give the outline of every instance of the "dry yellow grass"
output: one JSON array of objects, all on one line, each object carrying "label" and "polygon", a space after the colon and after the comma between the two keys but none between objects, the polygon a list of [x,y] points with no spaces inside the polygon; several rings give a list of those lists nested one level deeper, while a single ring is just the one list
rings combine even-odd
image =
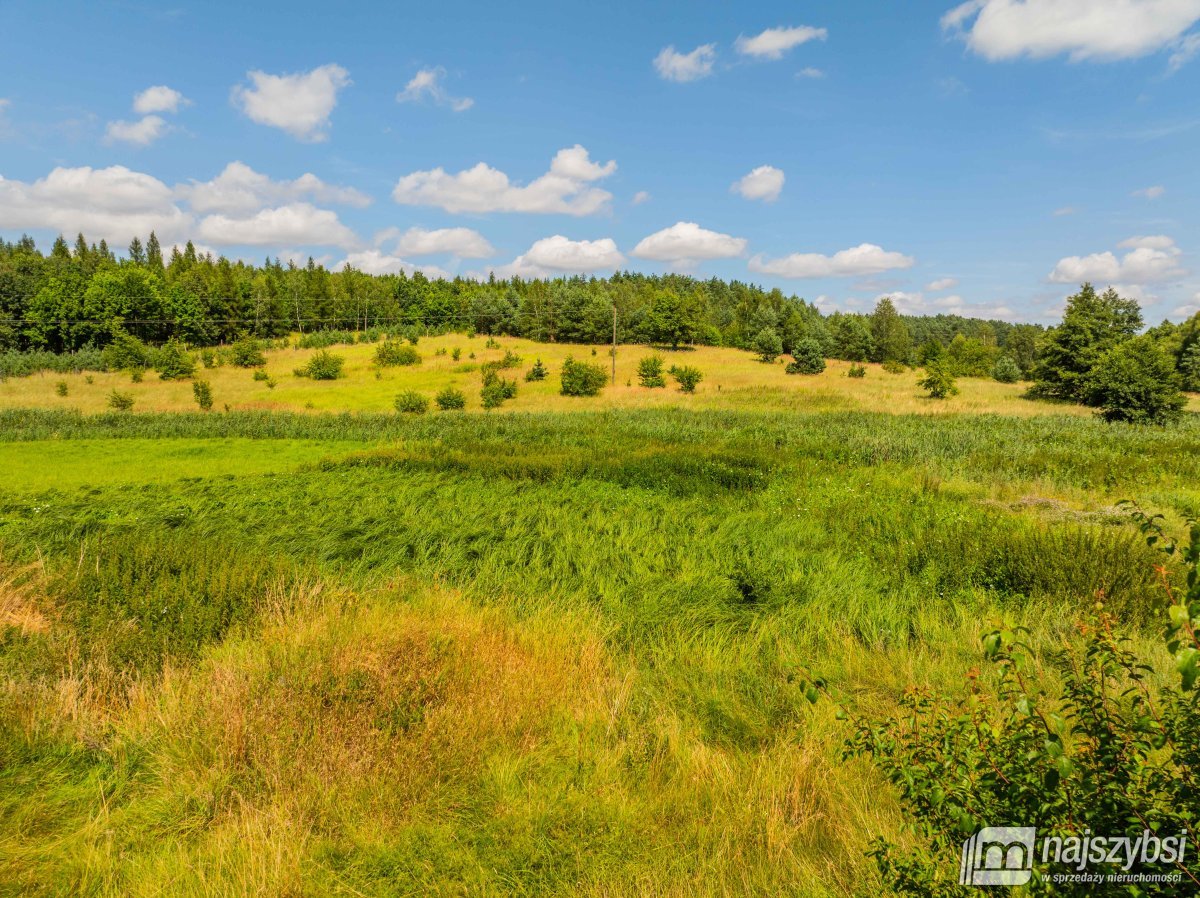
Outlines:
[{"label": "dry yellow grass", "polygon": [[[609,347],[535,343],[517,338],[496,338],[500,348],[485,349],[486,337],[450,334],[421,339],[418,349],[424,359],[420,366],[383,369],[378,378],[372,363],[375,345],[336,346],[328,351],[346,357],[346,377],[332,382],[297,378],[293,374],[315,351],[290,349],[268,353],[267,371],[277,384],[273,390],[246,370],[228,366],[196,372],[212,386],[216,409],[391,411],[396,394],[411,389],[430,397],[450,385],[466,393],[468,411],[481,411],[479,363],[500,359],[508,349],[523,357],[521,366],[502,373],[519,381],[518,397],[504,404],[503,410],[540,411],[671,406],[806,411],[859,410],[902,414],[991,413],[1019,416],[1046,414],[1090,415],[1092,410],[1070,405],[1040,403],[1021,398],[1026,386],[1002,384],[990,379],[959,379],[960,395],[941,401],[926,398],[917,384],[920,372],[889,374],[876,365],[868,365],[865,379],[847,378],[848,362],[830,361],[827,370],[818,376],[785,375],[783,361],[764,365],[751,354],[737,349],[705,347],[662,354],[667,364],[693,365],[705,374],[694,396],[680,393],[671,380],[666,389],[646,389],[637,385],[637,362],[653,351],[645,346],[623,345],[617,351],[616,383],[592,399],[560,396],[558,372],[567,355],[610,367]],[[72,408],[91,413],[106,411],[108,398],[114,389],[134,395],[136,411],[195,411],[191,382],[163,382],[151,371],[140,384],[122,372],[63,375],[48,373],[0,382],[0,408],[31,407]],[[525,383],[522,375],[539,357],[552,373],[543,382]],[[57,396],[56,383],[67,382],[68,396]],[[458,348],[462,358],[455,362],[449,353]],[[1191,407],[1200,411],[1200,398],[1193,397]]]}]

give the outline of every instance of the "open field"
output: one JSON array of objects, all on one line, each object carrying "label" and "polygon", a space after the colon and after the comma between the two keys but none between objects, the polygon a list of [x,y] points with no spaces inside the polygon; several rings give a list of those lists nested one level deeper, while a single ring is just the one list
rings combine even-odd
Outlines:
[{"label": "open field", "polygon": [[907,839],[891,792],[868,766],[839,759],[846,726],[804,699],[794,677],[802,665],[820,671],[862,711],[886,711],[911,682],[961,694],[984,621],[999,615],[1026,624],[1046,651],[1073,637],[1073,621],[1098,590],[1155,645],[1156,556],[1112,504],[1129,496],[1177,521],[1200,510],[1200,424],[1194,416],[1169,429],[1115,427],[1078,415],[1027,417],[706,411],[669,408],[555,414],[334,416],[254,412],[81,416],[50,411],[0,412],[5,480],[0,486],[0,607],[6,632],[0,659],[0,895],[757,894],[848,895],[879,882],[864,849],[873,835]]},{"label": "open field", "polygon": [[[682,395],[671,381],[666,389],[648,389],[637,386],[636,365],[653,351],[643,346],[622,346],[618,348],[616,385],[594,398],[561,397],[557,373],[567,355],[608,366],[610,346],[584,347],[498,337],[499,348],[485,349],[486,337],[451,334],[421,339],[418,349],[424,359],[419,366],[384,368],[376,379],[373,343],[331,347],[329,351],[346,358],[346,376],[336,381],[314,381],[292,375],[316,350],[279,350],[268,353],[267,373],[277,383],[273,389],[254,379],[250,370],[228,366],[196,372],[212,385],[216,409],[351,411],[391,411],[396,394],[413,389],[430,397],[450,385],[466,393],[468,411],[480,411],[478,364],[501,359],[508,350],[522,357],[522,365],[503,373],[519,380],[519,393],[499,411],[574,411],[582,409],[683,407],[697,409],[729,408],[762,410],[821,411],[857,410],[923,414],[990,413],[1016,416],[1092,414],[1081,406],[1038,403],[1022,398],[1026,386],[972,378],[960,379],[960,395],[941,401],[927,399],[917,385],[919,372],[890,373],[870,364],[865,379],[846,378],[850,363],[831,360],[825,373],[815,376],[786,375],[783,363],[764,364],[749,353],[734,349],[708,347],[661,353],[667,363],[697,366],[705,375],[695,395]],[[113,388],[134,395],[136,411],[194,411],[191,382],[163,382],[151,371],[141,383],[132,383],[125,373],[43,374],[0,382],[0,408],[43,407],[98,412],[106,410],[108,397]],[[525,383],[522,375],[539,357],[552,372],[541,382]],[[59,380],[68,384],[68,397],[59,397],[55,391]],[[1200,397],[1192,397],[1191,408],[1200,411]],[[449,354],[459,348],[459,362]]]}]

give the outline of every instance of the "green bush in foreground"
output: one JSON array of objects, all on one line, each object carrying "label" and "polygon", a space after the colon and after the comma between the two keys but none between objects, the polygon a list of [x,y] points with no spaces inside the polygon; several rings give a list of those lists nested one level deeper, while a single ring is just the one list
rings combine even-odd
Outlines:
[{"label": "green bush in foreground", "polygon": [[126,333],[121,333],[116,335],[111,343],[105,347],[102,353],[102,357],[104,368],[109,371],[115,371],[143,369],[150,366],[150,350],[142,341]]},{"label": "green bush in foreground", "polygon": [[68,384],[64,381],[57,381],[55,388],[56,395],[60,397],[67,397],[69,392]]},{"label": "green bush in foreground", "polygon": [[266,364],[266,358],[259,340],[248,336],[235,341],[230,348],[230,362],[237,367],[249,368],[262,366]]},{"label": "green bush in foreground", "polygon": [[193,383],[193,396],[199,408],[203,411],[210,411],[213,405],[213,396],[210,384],[206,381],[198,380]]},{"label": "green bush in foreground", "polygon": [[[1028,895],[1194,895],[1200,888],[1200,870],[1194,838],[1200,817],[1200,524],[1190,522],[1190,543],[1182,550],[1162,534],[1160,516],[1152,518],[1135,509],[1133,513],[1150,543],[1183,560],[1187,587],[1175,590],[1163,576],[1168,607],[1164,645],[1175,667],[1160,686],[1152,660],[1137,653],[1101,603],[1078,626],[1083,638],[1049,659],[1061,676],[1061,688],[1050,690],[1040,668],[1045,662],[1025,640],[1028,632],[999,622],[982,637],[985,661],[999,670],[998,684],[990,689],[975,671],[968,701],[949,701],[912,686],[895,714],[885,720],[855,719],[845,755],[870,758],[895,786],[921,845],[907,852],[878,837],[870,849],[887,884],[899,894],[925,896],[975,895],[978,890],[958,885],[958,861],[964,840],[986,826],[1032,826],[1042,840],[1096,838],[1156,839],[1158,861],[1134,858],[1127,872],[1179,875],[1178,882],[1137,884],[1051,883],[1053,874],[1126,872],[1094,856],[1085,864],[1035,852]],[[1186,833],[1188,853],[1168,860],[1164,840],[1175,839]],[[806,685],[808,697],[815,700],[821,681]]]},{"label": "green bush in foreground", "polygon": [[1000,383],[1011,384],[1018,382],[1021,376],[1021,372],[1020,368],[1014,360],[1009,356],[1001,356],[997,361],[993,368],[992,373],[993,378]]},{"label": "green bush in foreground", "polygon": [[418,392],[409,390],[401,393],[396,397],[394,404],[396,411],[401,413],[422,414],[427,412],[429,405],[429,399]]},{"label": "green bush in foreground", "polygon": [[1081,382],[1085,404],[1099,408],[1099,413],[1105,420],[1144,424],[1164,424],[1179,418],[1187,402],[1176,384],[1173,363],[1149,336],[1143,335],[1121,343],[1101,356],[1092,370]]},{"label": "green bush in foreground", "polygon": [[675,379],[679,386],[680,392],[690,393],[694,393],[697,385],[702,380],[703,376],[701,372],[696,368],[692,366],[672,366],[668,372]]},{"label": "green bush in foreground", "polygon": [[847,372],[847,377],[857,379],[865,378],[866,374],[866,367],[860,364],[852,364]]},{"label": "green bush in foreground", "polygon": [[344,357],[330,353],[325,350],[319,350],[310,359],[307,364],[294,370],[294,375],[298,377],[306,377],[316,380],[334,380],[343,377]]},{"label": "green bush in foreground", "polygon": [[483,371],[483,380],[481,392],[481,400],[483,408],[488,409],[499,407],[503,402],[516,396],[517,392],[517,381],[499,377],[494,367],[485,367]]},{"label": "green bush in foreground", "polygon": [[812,338],[807,338],[799,341],[792,351],[793,361],[788,364],[785,370],[787,374],[799,374],[812,375],[819,374],[825,370],[826,363],[820,343]]},{"label": "green bush in foreground", "polygon": [[783,346],[782,339],[774,328],[763,328],[755,337],[752,345],[760,361],[767,363],[772,363],[783,353]]},{"label": "green bush in foreground", "polygon": [[926,376],[919,381],[918,385],[927,392],[930,398],[939,399],[944,399],[957,394],[958,388],[946,362],[940,359],[929,363],[926,369]]},{"label": "green bush in foreground", "polygon": [[195,368],[195,362],[182,343],[176,339],[171,339],[154,353],[153,362],[161,380],[177,380],[189,378],[193,375]]},{"label": "green bush in foreground", "polygon": [[534,364],[525,375],[526,382],[534,382],[546,379],[549,373],[547,368],[540,359],[537,359]]},{"label": "green bush in foreground", "polygon": [[453,387],[447,387],[436,395],[435,402],[440,410],[444,411],[465,409],[466,404],[466,397],[463,392]]},{"label": "green bush in foreground", "polygon": [[601,365],[585,362],[579,362],[569,357],[564,361],[561,371],[561,394],[567,396],[597,396],[608,381],[608,374]]},{"label": "green bush in foreground", "polygon": [[638,364],[637,373],[640,386],[650,388],[661,388],[667,386],[663,373],[663,361],[660,356],[652,355],[641,359]]},{"label": "green bush in foreground", "polygon": [[132,394],[113,390],[108,397],[108,406],[113,409],[119,411],[127,411],[132,409],[135,401]]}]

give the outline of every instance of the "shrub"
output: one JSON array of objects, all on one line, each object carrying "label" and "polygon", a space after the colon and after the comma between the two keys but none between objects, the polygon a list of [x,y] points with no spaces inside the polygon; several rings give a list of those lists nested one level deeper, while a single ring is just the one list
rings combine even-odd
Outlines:
[{"label": "shrub", "polygon": [[494,369],[484,369],[483,382],[481,393],[481,399],[484,409],[490,409],[500,406],[503,402],[516,396],[517,390],[517,384],[515,380],[509,380],[499,377]]},{"label": "shrub", "polygon": [[294,374],[298,377],[306,377],[316,380],[334,380],[343,376],[344,357],[332,354],[324,350],[320,350],[313,355],[305,366],[295,369]]},{"label": "shrub", "polygon": [[752,341],[753,350],[758,354],[759,360],[765,363],[773,363],[783,351],[782,340],[775,329],[770,327],[761,329]]},{"label": "shrub", "polygon": [[894,359],[890,359],[883,362],[881,366],[884,371],[893,374],[899,374],[904,373],[907,369],[904,363]]},{"label": "shrub", "polygon": [[1122,342],[1101,356],[1081,385],[1085,404],[1101,409],[1099,413],[1105,420],[1147,424],[1164,424],[1180,417],[1187,401],[1175,382],[1174,367],[1170,359],[1147,334]]},{"label": "shrub", "polygon": [[132,383],[139,383],[143,382],[145,369],[140,367],[130,369],[130,378]]},{"label": "shrub", "polygon": [[144,369],[150,365],[150,352],[147,346],[140,340],[128,334],[122,333],[116,335],[114,339],[102,352],[102,359],[105,370],[112,371]]},{"label": "shrub", "polygon": [[500,348],[500,343],[493,338],[494,337],[489,336],[485,343],[485,348],[490,349],[496,348]]},{"label": "shrub", "polygon": [[697,385],[702,380],[703,376],[699,370],[691,366],[672,366],[669,370],[669,372],[679,385],[680,392],[694,393]]},{"label": "shrub", "polygon": [[56,383],[55,390],[56,394],[61,397],[67,397],[69,392],[68,385],[66,381],[60,381]]},{"label": "shrub", "polygon": [[525,380],[528,382],[540,381],[546,379],[549,372],[541,360],[537,359],[534,364],[525,375]]},{"label": "shrub", "polygon": [[193,383],[193,397],[199,408],[203,411],[210,411],[213,405],[213,397],[211,387],[208,382],[202,380],[198,380]]},{"label": "shrub", "polygon": [[993,369],[992,374],[995,380],[1002,383],[1011,384],[1015,383],[1021,378],[1021,372],[1020,368],[1014,360],[1009,356],[1001,356],[997,361]]},{"label": "shrub", "polygon": [[847,377],[859,379],[866,377],[866,367],[860,364],[852,364],[847,372]]},{"label": "shrub", "polygon": [[195,369],[195,362],[181,342],[175,339],[171,339],[154,354],[154,366],[158,372],[161,380],[175,380],[184,379],[192,376]]},{"label": "shrub", "polygon": [[461,356],[461,348],[456,347],[451,350],[451,359],[455,361],[460,360]]},{"label": "shrub", "polygon": [[200,350],[200,359],[204,368],[209,369],[216,367],[218,359],[217,354],[210,348],[207,347]]},{"label": "shrub", "polygon": [[94,384],[94,377],[90,374],[85,376],[85,384],[90,385]]},{"label": "shrub", "polygon": [[402,366],[410,366],[420,364],[422,360],[420,355],[413,345],[389,340],[378,345],[375,351],[374,358],[375,364],[381,367]]},{"label": "shrub", "polygon": [[231,363],[237,367],[250,368],[266,365],[266,359],[260,343],[255,337],[246,336],[232,343],[229,354]]},{"label": "shrub", "polygon": [[114,410],[123,411],[127,411],[132,409],[134,405],[134,398],[132,394],[113,390],[108,397],[108,406]]},{"label": "shrub", "polygon": [[1179,367],[1182,378],[1182,388],[1190,392],[1200,392],[1200,339],[1196,339],[1183,353],[1179,363]]},{"label": "shrub", "polygon": [[429,406],[429,402],[427,398],[418,392],[409,390],[402,393],[397,396],[394,403],[397,412],[404,413],[423,414],[427,412]]},{"label": "shrub", "polygon": [[522,360],[520,356],[517,355],[510,350],[506,350],[505,355],[496,363],[499,368],[506,369],[516,367],[520,365]]},{"label": "shrub", "polygon": [[436,395],[435,402],[440,410],[444,411],[464,409],[466,404],[466,397],[463,392],[453,387],[447,387]]},{"label": "shrub", "polygon": [[951,374],[947,363],[941,358],[930,363],[926,368],[926,376],[918,382],[919,386],[927,391],[930,398],[939,399],[945,399],[958,393],[954,378]]},{"label": "shrub", "polygon": [[793,360],[785,369],[787,374],[803,374],[812,375],[819,374],[825,370],[826,363],[820,343],[811,338],[806,338],[799,341],[792,353]]},{"label": "shrub", "polygon": [[252,376],[254,381],[259,382],[267,381],[270,379],[269,375],[265,370],[260,368],[255,370]]},{"label": "shrub", "polygon": [[663,359],[659,356],[653,355],[642,358],[638,363],[637,374],[640,385],[649,388],[661,388],[667,386],[663,373]]},{"label": "shrub", "polygon": [[575,361],[571,356],[564,361],[561,371],[561,394],[568,396],[597,396],[608,380],[608,375],[603,366],[591,363]]},{"label": "shrub", "polygon": [[[1178,589],[1165,574],[1162,581],[1168,607],[1164,643],[1175,669],[1168,672],[1157,656],[1142,656],[1101,603],[1076,625],[1081,636],[1045,655],[1025,643],[1027,630],[997,622],[982,636],[983,659],[999,673],[995,688],[985,686],[991,679],[972,674],[968,699],[936,698],[924,689],[912,689],[902,698],[900,710],[885,720],[851,718],[854,730],[844,754],[870,758],[899,792],[902,807],[911,820],[919,846],[906,852],[880,838],[870,848],[887,884],[900,895],[968,895],[945,882],[947,859],[958,857],[964,840],[985,825],[1035,826],[1041,838],[1094,836],[1139,839],[1147,832],[1159,841],[1195,832],[1200,798],[1200,556],[1200,524],[1190,522],[1189,545],[1181,548],[1164,536],[1159,517],[1150,518],[1134,508],[1133,515],[1150,542],[1181,561],[1186,573]],[[1126,870],[1133,873],[1181,873],[1182,882],[1146,882],[1133,889],[1082,884],[1049,887],[1052,875],[1082,869],[1036,852],[1031,860],[1033,880],[1027,895],[1195,895],[1196,861],[1147,863],[1134,857]],[[816,679],[804,687],[811,700],[824,685]],[[1041,667],[1053,664],[1057,676],[1042,676]],[[1094,873],[1108,861],[1092,858]]]}]

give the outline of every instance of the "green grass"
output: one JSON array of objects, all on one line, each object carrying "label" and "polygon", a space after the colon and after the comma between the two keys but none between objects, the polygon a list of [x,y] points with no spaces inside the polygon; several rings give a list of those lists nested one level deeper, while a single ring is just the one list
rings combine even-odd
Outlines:
[{"label": "green grass", "polygon": [[1165,431],[1106,425],[1088,418],[655,410],[555,414],[451,415],[158,414],[85,416],[49,411],[0,413],[0,451],[25,485],[0,492],[0,895],[329,894],[846,895],[879,888],[864,849],[874,834],[905,840],[894,798],[871,769],[839,759],[844,726],[800,694],[800,669],[820,672],[861,711],[885,711],[914,682],[961,694],[984,620],[1000,614],[1024,623],[1045,652],[1073,637],[1074,616],[1103,590],[1109,605],[1153,634],[1157,556],[1112,505],[1126,495],[1177,520],[1198,508],[1200,426],[1193,418]]}]

